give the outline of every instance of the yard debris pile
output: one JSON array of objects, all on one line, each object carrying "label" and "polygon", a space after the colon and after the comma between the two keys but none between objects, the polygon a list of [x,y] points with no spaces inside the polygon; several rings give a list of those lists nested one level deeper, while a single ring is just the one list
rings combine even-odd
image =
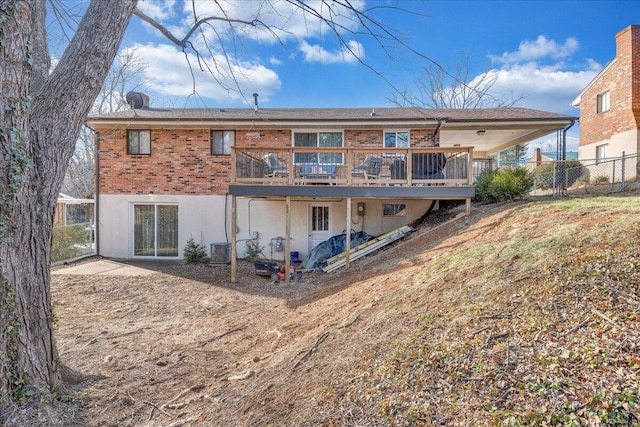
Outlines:
[{"label": "yard debris pile", "polygon": [[474,208],[473,214],[412,233],[399,243],[357,261],[351,269],[338,273],[303,275],[299,282],[275,285],[267,278],[256,276],[251,262],[239,263],[239,283],[229,284],[228,267],[213,268],[200,265],[171,266],[147,277],[54,276],[53,294],[61,359],[71,367],[96,376],[77,387],[77,426],[342,425],[632,425],[639,422],[640,330],[640,221],[637,214],[640,198],[632,196],[545,200]]}]

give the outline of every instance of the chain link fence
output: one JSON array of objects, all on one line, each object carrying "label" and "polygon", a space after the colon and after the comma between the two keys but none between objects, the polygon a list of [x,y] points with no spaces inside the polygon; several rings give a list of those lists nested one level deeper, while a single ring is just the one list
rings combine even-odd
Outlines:
[{"label": "chain link fence", "polygon": [[51,251],[51,262],[61,262],[87,255],[92,255],[96,253],[95,248],[94,231],[93,222],[87,222],[70,225],[54,226],[53,231],[53,235]]},{"label": "chain link fence", "polygon": [[51,263],[57,263],[67,261],[76,258],[96,254],[95,240],[94,213],[94,206],[93,201],[88,202],[80,199],[65,198],[60,200],[56,207],[55,222],[53,229],[51,252]]},{"label": "chain link fence", "polygon": [[617,158],[556,161],[541,162],[537,164],[528,163],[526,166],[534,176],[534,186],[532,194],[536,195],[553,194],[564,194],[567,190],[583,188],[588,192],[623,192],[629,183],[638,181],[640,162],[638,153],[630,155],[624,155]]}]

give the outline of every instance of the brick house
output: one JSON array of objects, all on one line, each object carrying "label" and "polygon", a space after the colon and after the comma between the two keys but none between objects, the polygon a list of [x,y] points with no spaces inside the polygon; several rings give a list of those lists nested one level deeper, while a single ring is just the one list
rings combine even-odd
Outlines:
[{"label": "brick house", "polygon": [[573,101],[572,106],[580,108],[580,130],[579,159],[594,159],[600,161],[610,157],[620,157],[624,151],[626,155],[640,152],[640,25],[630,25],[616,34],[616,56],[589,84]]},{"label": "brick house", "polygon": [[230,242],[231,252],[242,259],[248,239],[258,240],[268,258],[290,260],[284,255],[295,250],[303,259],[317,243],[348,229],[379,235],[410,223],[421,216],[438,200],[461,200],[466,202],[468,211],[474,194],[473,177],[497,152],[568,127],[576,117],[520,108],[461,110],[429,110],[417,108],[239,109],[155,109],[149,107],[91,117],[87,123],[95,132],[97,143],[97,214],[99,254],[115,258],[156,257],[179,258],[189,237],[200,243]]}]

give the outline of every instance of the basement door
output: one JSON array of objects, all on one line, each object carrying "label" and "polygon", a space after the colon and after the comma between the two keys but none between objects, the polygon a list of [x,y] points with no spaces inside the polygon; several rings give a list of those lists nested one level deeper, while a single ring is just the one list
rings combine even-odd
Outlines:
[{"label": "basement door", "polygon": [[308,243],[308,250],[309,252],[319,244],[325,241],[331,237],[330,229],[330,206],[326,205],[310,205],[310,229]]},{"label": "basement door", "polygon": [[137,204],[133,206],[134,221],[133,222],[133,256],[158,257],[178,257],[178,205]]}]

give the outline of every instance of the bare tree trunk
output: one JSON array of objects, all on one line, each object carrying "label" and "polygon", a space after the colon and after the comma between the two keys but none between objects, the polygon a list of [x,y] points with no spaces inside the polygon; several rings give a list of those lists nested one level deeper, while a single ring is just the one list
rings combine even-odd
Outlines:
[{"label": "bare tree trunk", "polygon": [[45,19],[45,0],[18,1],[0,0],[0,73],[2,80],[0,102],[2,106],[0,125],[0,422],[4,409],[19,399],[38,398],[47,393],[64,389],[63,376],[64,367],[60,364],[54,340],[50,285],[50,251],[54,210],[59,190],[81,126],[110,68],[137,1],[131,0],[112,2],[92,1],[74,37],[53,73],[48,75],[47,45],[44,37]]}]

